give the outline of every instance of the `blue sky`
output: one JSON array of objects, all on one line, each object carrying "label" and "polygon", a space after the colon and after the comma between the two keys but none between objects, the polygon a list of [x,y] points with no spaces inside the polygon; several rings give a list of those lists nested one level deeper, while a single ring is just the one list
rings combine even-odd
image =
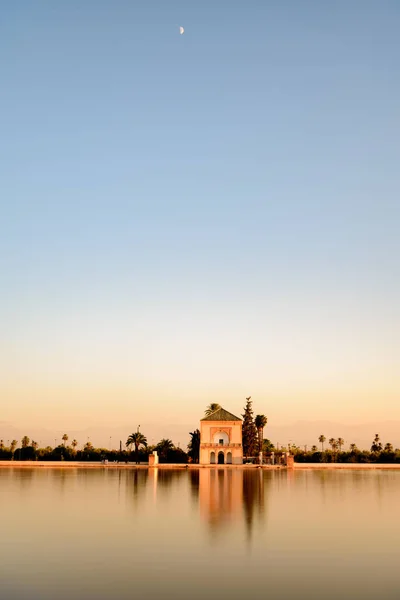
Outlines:
[{"label": "blue sky", "polygon": [[282,422],[292,417],[353,419],[400,418],[399,265],[400,183],[398,178],[400,118],[399,40],[400,8],[396,1],[281,2],[143,2],[92,0],[21,2],[4,4],[0,26],[1,115],[0,168],[0,266],[2,275],[0,351],[3,407],[11,420],[78,427],[87,423],[168,415],[171,420],[196,419],[205,404],[217,400],[238,413],[245,395],[253,394],[256,410]]}]

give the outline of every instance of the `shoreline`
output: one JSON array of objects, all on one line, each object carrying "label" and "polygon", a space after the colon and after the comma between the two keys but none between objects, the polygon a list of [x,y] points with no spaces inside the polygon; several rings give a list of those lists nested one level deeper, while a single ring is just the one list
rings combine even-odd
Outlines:
[{"label": "shoreline", "polygon": [[320,469],[345,470],[352,470],[356,469],[361,470],[376,469],[374,470],[387,469],[392,469],[396,470],[400,469],[400,463],[294,463],[294,470],[300,470],[309,469],[313,470]]},{"label": "shoreline", "polygon": [[155,466],[149,466],[147,462],[137,465],[133,463],[112,463],[104,464],[100,462],[36,461],[0,461],[0,468],[27,468],[44,469],[48,468],[59,469],[126,469],[130,470],[141,469],[179,469],[183,470],[190,469],[240,469],[287,470],[291,471],[300,470],[386,470],[400,470],[400,464],[381,463],[295,463],[293,468],[289,468],[284,465],[255,465],[251,464],[239,465],[217,465],[183,464],[159,464]]},{"label": "shoreline", "polygon": [[49,468],[74,469],[127,469],[131,470],[140,469],[179,469],[183,470],[194,469],[220,468],[233,469],[256,469],[260,468],[274,470],[283,470],[288,468],[284,465],[255,465],[251,464],[241,465],[217,465],[209,465],[178,463],[163,463],[150,467],[148,463],[142,463],[138,465],[134,463],[112,463],[104,464],[100,462],[58,461],[0,461],[0,468]]}]

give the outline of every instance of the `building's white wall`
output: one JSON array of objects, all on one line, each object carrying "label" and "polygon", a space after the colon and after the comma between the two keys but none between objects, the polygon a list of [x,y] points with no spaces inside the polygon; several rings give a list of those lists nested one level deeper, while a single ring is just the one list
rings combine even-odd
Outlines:
[{"label": "building's white wall", "polygon": [[238,443],[242,444],[242,422],[235,422],[233,428],[232,427],[231,443]]},{"label": "building's white wall", "polygon": [[[232,464],[243,464],[242,434],[242,423],[238,421],[223,422],[219,421],[200,421],[201,440],[200,453],[200,464],[210,464],[210,460],[211,452],[215,452],[215,463],[218,464],[218,452],[222,450],[224,453],[224,464],[227,464],[227,453],[231,451],[232,457]],[[219,444],[220,439],[224,439],[224,445],[213,448],[207,444]]]},{"label": "building's white wall", "polygon": [[242,422],[238,421],[223,422],[219,421],[214,422],[212,421],[201,421],[200,424],[201,439],[201,443],[219,443],[214,441],[215,430],[226,429],[224,428],[230,429],[230,443],[237,443],[242,444]]},{"label": "building's white wall", "polygon": [[200,464],[208,464],[210,463],[209,456],[209,449],[200,448],[200,458],[199,460]]},{"label": "building's white wall", "polygon": [[227,433],[223,431],[222,431],[215,433],[213,437],[213,443],[217,443],[216,444],[220,443],[220,440],[222,440],[224,445],[229,444],[229,437]]}]

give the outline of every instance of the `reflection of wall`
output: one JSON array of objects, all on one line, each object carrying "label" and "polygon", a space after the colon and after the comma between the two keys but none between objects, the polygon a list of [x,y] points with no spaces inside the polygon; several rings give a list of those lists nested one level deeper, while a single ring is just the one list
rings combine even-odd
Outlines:
[{"label": "reflection of wall", "polygon": [[228,525],[232,521],[241,518],[243,502],[243,470],[209,469],[201,469],[199,475],[199,489],[200,511],[202,517],[208,522],[211,529],[216,530]]},{"label": "reflection of wall", "polygon": [[264,475],[263,470],[229,469],[217,468],[215,469],[200,469],[199,476],[199,490],[200,512],[203,519],[208,522],[210,530],[214,533],[230,526],[234,522],[236,527],[239,521],[246,527],[248,539],[250,539],[254,528],[260,526],[261,522],[265,517],[265,507],[264,492],[269,480],[268,475]]}]

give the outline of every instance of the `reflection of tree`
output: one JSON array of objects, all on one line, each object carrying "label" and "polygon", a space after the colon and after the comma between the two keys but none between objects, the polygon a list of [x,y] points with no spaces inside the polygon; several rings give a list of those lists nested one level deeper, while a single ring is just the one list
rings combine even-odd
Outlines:
[{"label": "reflection of tree", "polygon": [[149,473],[148,469],[135,469],[135,470],[124,471],[125,479],[125,483],[127,496],[131,503],[136,507],[137,507],[140,501],[145,497],[145,493],[148,481]]},{"label": "reflection of tree", "polygon": [[262,469],[252,470],[244,470],[243,475],[243,507],[248,539],[250,542],[254,525],[254,518],[257,514],[259,521],[264,511],[264,478]]},{"label": "reflection of tree", "polygon": [[190,468],[188,472],[190,485],[191,495],[193,502],[197,504],[199,497],[200,476],[199,471],[198,469],[194,469]]},{"label": "reflection of tree", "polygon": [[70,484],[76,476],[74,472],[69,469],[60,468],[62,469],[56,469],[53,473],[54,477],[54,482],[59,491],[60,491],[62,495],[65,491],[66,483]]},{"label": "reflection of tree", "polygon": [[161,493],[170,492],[173,486],[177,481],[183,477],[186,477],[186,470],[182,469],[173,469],[165,468],[167,469],[160,468],[158,475],[158,488]]},{"label": "reflection of tree", "polygon": [[35,476],[36,479],[37,474],[34,469],[26,468],[22,468],[17,470],[19,471],[18,476],[20,486],[24,491],[30,487],[32,483],[32,481]]},{"label": "reflection of tree", "polygon": [[379,505],[385,496],[386,486],[389,483],[390,471],[372,471],[369,469],[354,469],[349,470],[343,469],[337,469],[333,470],[325,469],[317,469],[309,473],[296,473],[296,489],[306,486],[307,481],[310,488],[310,492],[317,490],[321,497],[321,503],[328,506],[336,506],[338,502],[342,502],[351,501],[354,495],[365,498],[374,489],[377,495],[377,501]]},{"label": "reflection of tree", "polygon": [[147,492],[153,495],[153,501],[158,501],[175,493],[176,495],[176,488],[184,484],[188,485],[188,476],[193,498],[198,497],[199,479],[197,469],[191,470],[181,469],[155,468],[148,469],[137,469],[126,472],[126,482],[127,494],[131,501],[136,504],[148,496]]}]

